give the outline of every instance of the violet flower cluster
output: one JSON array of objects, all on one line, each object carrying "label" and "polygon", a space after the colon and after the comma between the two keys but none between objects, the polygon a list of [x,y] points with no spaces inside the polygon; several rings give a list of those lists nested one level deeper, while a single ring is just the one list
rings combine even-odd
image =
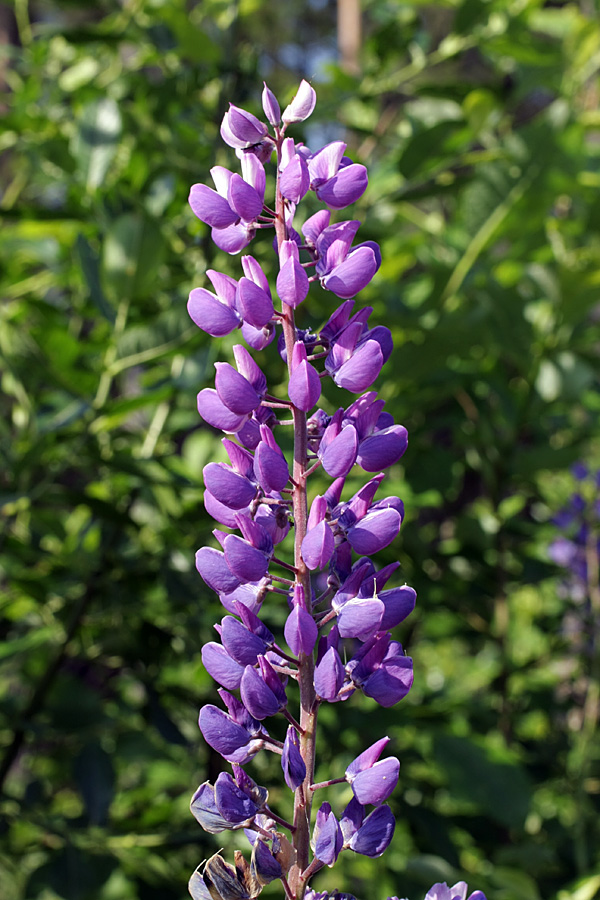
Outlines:
[{"label": "violet flower cluster", "polygon": [[[381,493],[385,470],[399,461],[407,447],[407,430],[395,422],[372,386],[393,349],[389,328],[370,323],[371,308],[357,308],[354,298],[374,277],[382,261],[378,245],[371,241],[356,241],[360,221],[333,217],[359,199],[367,187],[367,169],[345,156],[346,144],[336,140],[315,152],[287,135],[288,127],[307,119],[316,104],[315,90],[304,80],[284,113],[266,84],[261,98],[266,122],[232,105],[224,117],[220,136],[236,151],[241,173],[217,166],[211,170],[214,188],[196,183],[189,193],[194,214],[210,227],[215,245],[232,255],[244,250],[260,230],[273,229],[278,272],[273,290],[258,260],[243,254],[239,279],[213,270],[206,272],[212,289],[201,287],[191,291],[188,307],[192,320],[213,338],[239,333],[232,362],[217,362],[214,385],[198,393],[198,411],[207,424],[222,431],[227,462],[210,462],[204,469],[206,511],[218,522],[213,543],[196,553],[196,567],[207,586],[218,594],[225,613],[202,652],[203,665],[218,684],[222,706],[210,704],[200,710],[199,725],[206,742],[232,766],[214,781],[201,783],[191,801],[191,811],[205,831],[244,830],[250,861],[238,850],[230,863],[218,852],[196,870],[188,884],[193,900],[250,900],[272,881],[280,880],[288,900],[326,897],[307,889],[313,875],[347,851],[378,858],[390,844],[396,824],[387,800],[398,782],[400,762],[385,752],[390,738],[382,736],[326,783],[314,783],[318,712],[321,704],[347,701],[357,690],[388,708],[407,695],[413,680],[412,662],[391,632],[414,610],[416,591],[397,582],[397,562],[378,569],[371,557],[395,541],[405,515],[402,500]],[[243,769],[262,749],[280,756],[283,778],[294,799],[290,821],[271,808],[267,791]],[[329,312],[319,330],[297,327],[296,316],[312,285],[322,287]],[[272,344],[287,368],[286,393],[272,394],[255,355]],[[341,810],[324,800],[311,816],[315,793],[338,782],[350,786],[351,798]],[[274,600],[285,606],[283,635],[275,636],[260,616]],[[434,886],[426,900],[466,900],[466,884]],[[321,400],[321,386],[328,377],[342,391],[337,411]],[[331,479],[325,491],[307,500],[310,477],[319,468]],[[298,204],[309,196],[323,206],[295,227]],[[275,158],[276,194],[274,204],[267,203],[265,165]],[[350,494],[345,480],[355,466],[367,474],[362,487]],[[278,741],[268,720],[279,715],[287,720],[285,739]],[[293,430],[293,453],[289,461],[282,448],[286,427]],[[286,546],[293,545],[293,557],[286,558]],[[477,891],[470,900],[485,900]]]},{"label": "violet flower cluster", "polygon": [[584,463],[577,463],[571,470],[578,484],[567,503],[552,519],[553,524],[562,532],[549,544],[548,551],[549,558],[565,571],[560,589],[562,596],[570,602],[564,617],[562,631],[572,650],[591,662],[597,653],[597,636],[600,631],[600,501],[598,493],[600,486],[600,471],[591,471]]}]

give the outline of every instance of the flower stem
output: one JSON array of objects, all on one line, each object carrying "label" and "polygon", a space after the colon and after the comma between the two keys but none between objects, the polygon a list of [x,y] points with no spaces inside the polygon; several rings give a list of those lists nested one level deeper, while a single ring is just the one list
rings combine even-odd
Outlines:
[{"label": "flower stem", "polygon": [[[310,819],[312,800],[310,789],[314,776],[317,708],[315,703],[314,676],[314,656],[301,653],[298,662],[298,681],[300,693],[300,751],[306,766],[306,779],[295,793],[294,806],[294,823],[293,845],[296,851],[296,861],[289,873],[290,889],[296,900],[302,900],[307,882],[303,874],[310,867]],[[293,509],[295,532],[294,564],[296,572],[295,582],[303,588],[305,609],[311,614],[311,593],[310,574],[301,555],[301,546],[307,530],[308,511],[306,488],[306,477],[308,456],[307,414],[293,405],[292,412],[294,424]],[[277,173],[275,229],[279,251],[288,236],[285,218],[285,205],[279,182],[279,164],[281,160],[282,131],[277,133],[276,141],[278,164]],[[293,308],[284,303],[282,307],[282,323],[288,366],[288,374],[290,378],[294,344],[297,338]]]}]

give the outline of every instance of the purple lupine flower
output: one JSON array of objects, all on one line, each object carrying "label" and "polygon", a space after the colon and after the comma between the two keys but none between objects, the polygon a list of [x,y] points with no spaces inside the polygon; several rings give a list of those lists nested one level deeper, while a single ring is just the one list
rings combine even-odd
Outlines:
[{"label": "purple lupine flower", "polygon": [[201,654],[204,667],[215,681],[228,690],[235,690],[239,689],[241,679],[244,669],[242,665],[235,661],[224,647],[216,642],[207,642],[202,648]]},{"label": "purple lupine flower", "polygon": [[314,109],[316,102],[316,93],[312,87],[307,81],[303,79],[295,95],[283,112],[282,119],[285,125],[301,122],[308,118]]},{"label": "purple lupine flower", "polygon": [[257,720],[262,720],[275,714],[287,705],[287,698],[282,684],[277,674],[265,657],[259,656],[258,660],[260,671],[250,665],[246,666],[241,680],[240,689],[242,700],[250,715]]},{"label": "purple lupine flower", "polygon": [[300,752],[299,739],[295,728],[291,724],[288,728],[281,758],[281,763],[286,783],[291,790],[295,791],[304,781],[306,777],[306,766]]},{"label": "purple lupine flower", "polygon": [[306,348],[303,342],[297,341],[294,346],[292,360],[292,372],[288,385],[288,396],[297,408],[305,412],[313,408],[321,395],[321,387],[319,375],[307,360]]},{"label": "purple lupine flower", "polygon": [[299,253],[297,245],[294,241],[284,241],[279,254],[280,268],[276,284],[277,292],[282,302],[294,308],[304,301],[309,291],[309,281],[305,270],[299,262]]},{"label": "purple lupine flower", "polygon": [[346,780],[350,783],[356,800],[362,805],[378,805],[388,798],[397,785],[400,764],[397,758],[391,757],[379,761],[381,753],[389,741],[388,736],[376,742],[356,758],[346,769]]},{"label": "purple lupine flower", "polygon": [[329,225],[327,219],[321,215],[318,219],[314,216],[303,225],[302,232],[307,240],[313,242],[318,257],[316,271],[322,286],[343,299],[352,298],[369,283],[381,265],[381,254],[376,242],[368,241],[351,248],[352,241],[361,223],[355,220]]},{"label": "purple lupine flower", "polygon": [[281,113],[279,104],[274,94],[263,81],[262,104],[264,113],[270,124],[274,126],[278,126],[281,119]]},{"label": "purple lupine flower", "polygon": [[310,157],[308,164],[311,186],[319,199],[330,207],[336,209],[341,209],[350,205],[360,198],[366,189],[368,182],[367,171],[364,166],[353,163],[343,155],[347,145],[342,142],[335,142],[327,145]]},{"label": "purple lupine flower", "polygon": [[329,867],[333,866],[343,846],[343,837],[341,829],[329,803],[324,802],[317,812],[312,841],[312,846],[315,857]]},{"label": "purple lupine flower", "polygon": [[407,694],[413,682],[412,659],[404,655],[402,647],[398,642],[392,641],[389,632],[379,632],[363,644],[346,666],[346,671],[354,684],[361,688],[366,696],[372,697],[383,707],[393,706]]},{"label": "purple lupine flower", "polygon": [[472,892],[467,899],[468,885],[464,882],[458,882],[450,888],[446,883],[438,883],[432,886],[426,895],[425,900],[486,900],[485,895],[480,891]]},{"label": "purple lupine flower", "polygon": [[244,275],[237,284],[235,300],[237,308],[245,323],[256,329],[261,329],[272,320],[274,309],[269,284],[260,264],[251,256],[247,255],[241,258]]},{"label": "purple lupine flower", "polygon": [[344,413],[341,407],[334,415],[323,432],[318,451],[318,456],[325,471],[331,476],[335,478],[347,475],[350,471],[357,459],[359,443],[358,433],[352,422],[343,427],[342,423]]},{"label": "purple lupine flower", "polygon": [[230,108],[224,115],[221,126],[221,136],[228,145],[236,149],[246,149],[262,142],[268,135],[268,127],[252,114],[230,103]]},{"label": "purple lupine flower", "polygon": [[289,647],[296,656],[303,654],[308,655],[312,653],[318,637],[318,629],[313,617],[305,607],[305,600],[304,591],[302,585],[296,585],[293,591],[292,598],[293,607],[286,621],[284,628],[284,635]]},{"label": "purple lupine flower", "polygon": [[216,337],[222,337],[230,333],[242,324],[242,318],[236,306],[236,298],[237,282],[231,277],[213,270],[208,269],[206,273],[214,288],[215,294],[203,288],[195,288],[190,292],[188,304],[188,313],[196,325],[210,335]]},{"label": "purple lupine flower", "polygon": [[[228,253],[238,253],[259,228],[275,225],[279,269],[275,286],[282,308],[276,311],[266,274],[254,256],[242,256],[243,275],[237,280],[211,270],[212,292],[197,287],[189,296],[190,317],[214,338],[239,329],[251,350],[265,349],[280,326],[279,353],[291,369],[287,389],[294,428],[294,476],[273,429],[291,422],[278,412],[290,406],[278,386],[272,396],[260,366],[241,344],[234,345],[235,364],[216,362],[215,388],[199,391],[197,408],[207,424],[237,437],[222,440],[230,462],[210,461],[204,468],[205,506],[222,527],[212,531],[220,548],[204,547],[196,553],[196,568],[228,613],[215,628],[221,640],[207,642],[202,651],[203,664],[218,683],[227,712],[209,704],[200,711],[199,724],[207,743],[233,765],[233,776],[222,772],[214,784],[202,784],[192,799],[193,813],[209,832],[244,828],[253,850],[250,864],[237,851],[233,867],[217,853],[191,877],[190,893],[197,900],[251,900],[267,884],[290,873],[291,892],[305,889],[294,848],[308,845],[308,817],[296,814],[310,802],[305,754],[314,754],[315,732],[298,725],[288,706],[287,688],[300,685],[301,722],[310,721],[319,703],[345,701],[358,689],[387,707],[403,697],[412,683],[412,663],[388,632],[414,608],[415,592],[407,586],[385,587],[398,564],[378,570],[368,557],[353,561],[353,554],[370,554],[388,545],[398,533],[405,512],[397,497],[374,499],[384,474],[376,474],[347,501],[341,501],[345,479],[355,464],[373,474],[399,461],[406,448],[406,430],[395,423],[373,391],[331,415],[319,409],[306,421],[321,396],[321,377],[329,375],[338,387],[360,393],[370,386],[392,352],[391,332],[382,325],[369,326],[370,307],[354,311],[354,295],[368,284],[380,265],[379,247],[370,241],[352,247],[359,222],[332,223],[329,209],[318,210],[303,226],[304,243],[292,226],[296,208],[310,187],[329,208],[341,209],[360,198],[367,185],[367,170],[344,156],[345,143],[335,142],[314,153],[285,134],[288,127],[307,118],[315,106],[315,90],[304,80],[282,115],[275,95],[264,85],[262,107],[268,124],[233,104],[223,118],[221,133],[241,161],[241,175],[217,165],[212,171],[216,190],[197,184],[189,197],[195,213],[211,227],[214,243]],[[375,857],[390,844],[394,823],[389,807],[382,805],[398,780],[399,760],[380,757],[389,739],[381,738],[348,765],[345,776],[354,793],[339,822],[328,802],[319,808],[311,843],[314,855],[312,871],[335,862],[343,847]],[[266,794],[239,768],[263,747],[280,754],[285,782],[296,795],[292,843],[276,829],[287,824],[265,807]],[[317,281],[344,300],[319,332],[296,326],[295,312],[308,295],[310,281]],[[257,616],[267,595],[288,604],[283,633],[292,655],[279,648],[272,633]],[[334,480],[306,511],[306,479],[318,465]],[[265,169],[274,148],[277,152],[277,199],[265,207]],[[290,723],[284,744],[270,737],[261,722],[282,711]],[[294,565],[273,553],[286,536],[292,523],[296,528]],[[306,571],[327,582],[317,597]],[[319,628],[334,620],[329,631],[318,640]],[[327,900],[354,900],[336,892]]]},{"label": "purple lupine flower", "polygon": [[349,841],[349,846],[354,852],[371,857],[378,857],[386,850],[392,839],[395,828],[395,820],[390,808],[386,804],[377,807],[364,821]]},{"label": "purple lupine flower", "polygon": [[249,731],[247,726],[238,723],[229,715],[218,708],[210,704],[201,708],[199,716],[199,727],[207,743],[226,759],[242,763],[252,758],[264,744],[263,738],[257,736],[259,731]]}]

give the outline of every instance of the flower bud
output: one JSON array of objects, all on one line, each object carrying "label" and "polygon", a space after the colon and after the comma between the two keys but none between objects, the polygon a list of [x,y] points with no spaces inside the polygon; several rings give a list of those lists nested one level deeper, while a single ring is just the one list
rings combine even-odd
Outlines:
[{"label": "flower bud", "polygon": [[312,87],[307,81],[303,79],[293,99],[283,112],[282,119],[285,125],[296,123],[303,121],[311,115],[316,103],[316,93]]}]

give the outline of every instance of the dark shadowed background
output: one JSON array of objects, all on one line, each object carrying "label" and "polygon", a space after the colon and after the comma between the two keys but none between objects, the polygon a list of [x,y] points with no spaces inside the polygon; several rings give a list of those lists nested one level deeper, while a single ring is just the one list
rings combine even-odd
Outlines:
[{"label": "dark shadowed background", "polygon": [[[600,751],[597,731],[600,678],[593,615],[572,600],[546,550],[559,531],[552,518],[576,485],[569,468],[580,459],[598,465],[600,306],[600,25],[595,4],[523,0],[448,0],[438,3],[362,0],[359,31],[353,2],[322,0],[122,0],[18,0],[0,5],[1,156],[0,458],[0,898],[10,900],[183,900],[190,871],[222,845],[229,852],[245,838],[206,835],[187,811],[191,792],[220,769],[196,730],[197,709],[216,696],[199,656],[222,609],[194,570],[193,557],[212,529],[202,507],[201,466],[222,454],[218,436],[196,415],[195,395],[212,377],[214,360],[226,357],[234,340],[211,341],[186,316],[186,298],[211,266],[239,277],[239,260],[219,252],[186,204],[190,184],[208,180],[211,165],[235,166],[234,154],[219,141],[219,124],[229,99],[259,114],[263,77],[285,105],[302,76],[311,79],[319,98],[314,116],[293,133],[315,148],[329,139],[345,139],[353,158],[369,166],[370,187],[350,214],[364,221],[360,237],[381,243],[384,265],[359,300],[374,307],[373,320],[392,327],[396,349],[377,386],[396,418],[410,429],[409,450],[389,476],[389,491],[404,498],[408,513],[400,538],[379,560],[401,559],[403,577],[418,590],[418,608],[398,633],[415,660],[415,687],[396,709],[382,710],[364,698],[323,710],[317,780],[336,776],[377,735],[388,733],[402,764],[399,786],[390,801],[399,821],[391,849],[378,861],[347,854],[314,885],[350,889],[364,900],[383,900],[389,894],[419,900],[433,881],[464,878],[493,900],[592,900],[600,895]],[[249,769],[281,810],[288,801],[277,763],[261,754]],[[303,324],[326,320],[337,298],[315,291],[302,309]],[[250,251],[273,273],[269,241],[256,239]],[[263,355],[271,385],[282,378],[273,348]]]}]

